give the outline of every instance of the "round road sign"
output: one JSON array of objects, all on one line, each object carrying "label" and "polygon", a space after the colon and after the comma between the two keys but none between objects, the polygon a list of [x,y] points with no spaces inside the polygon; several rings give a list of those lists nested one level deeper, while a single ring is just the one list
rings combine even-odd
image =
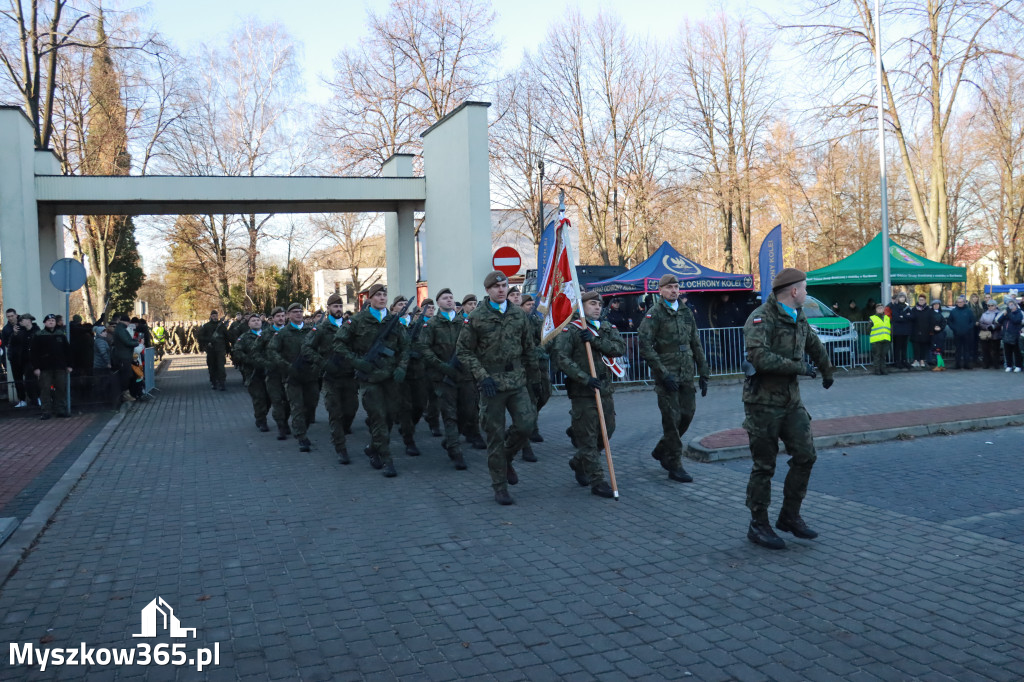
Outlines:
[{"label": "round road sign", "polygon": [[49,273],[51,282],[60,292],[69,293],[76,291],[84,285],[86,281],[86,270],[81,262],[71,258],[63,258],[56,261],[51,268]]},{"label": "round road sign", "polygon": [[492,258],[492,264],[495,269],[510,277],[518,273],[521,266],[521,258],[519,253],[512,247],[504,246],[496,250]]}]

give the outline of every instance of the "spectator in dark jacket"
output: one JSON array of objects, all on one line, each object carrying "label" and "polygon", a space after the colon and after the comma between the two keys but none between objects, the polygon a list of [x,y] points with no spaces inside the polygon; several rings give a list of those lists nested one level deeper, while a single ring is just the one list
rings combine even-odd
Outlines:
[{"label": "spectator in dark jacket", "polygon": [[64,330],[58,329],[56,315],[50,314],[44,318],[44,328],[36,333],[31,343],[31,356],[34,374],[38,381],[42,409],[41,420],[49,420],[54,412],[59,417],[70,417],[69,406],[67,402],[67,387],[68,375],[72,372],[70,348]]},{"label": "spectator in dark jacket", "polygon": [[23,379],[24,371],[21,349],[21,341],[18,337],[21,330],[18,315],[13,307],[6,310],[6,323],[0,335],[0,347],[2,347],[6,362],[10,363],[9,381],[14,381],[18,400],[15,407],[22,408],[27,406],[25,387]]},{"label": "spectator in dark jacket", "polygon": [[34,373],[34,368],[32,364],[31,351],[32,342],[35,336],[40,330],[32,314],[24,313],[17,318],[19,323],[17,333],[12,342],[12,348],[18,356],[21,369],[21,375],[28,406],[35,406],[39,404],[38,382]]},{"label": "spectator in dark jacket", "polygon": [[133,353],[137,344],[128,328],[130,316],[126,314],[122,314],[115,317],[116,326],[113,338],[110,342],[111,348],[111,361],[112,367],[118,377],[122,401],[127,402],[133,402],[134,398],[129,390],[133,386],[135,375],[132,367]]},{"label": "spectator in dark jacket", "polygon": [[982,366],[984,369],[997,368],[1002,364],[1000,353],[1002,331],[1001,326],[1001,315],[994,300],[989,300],[986,304],[986,311],[982,314],[977,323]]},{"label": "spectator in dark jacket", "polygon": [[1011,298],[1007,298],[1007,309],[1001,319],[1002,342],[1006,367],[1005,372],[1022,372],[1022,360],[1019,342],[1021,331],[1024,326],[1024,313],[1019,309],[1017,303]]},{"label": "spectator in dark jacket", "polygon": [[[937,358],[944,353],[944,349],[946,336],[945,332],[947,324],[941,310],[941,301],[935,298],[931,305],[931,328],[929,365],[937,365]],[[944,369],[944,367],[937,367],[937,369]]]},{"label": "spectator in dark jacket", "polygon": [[911,309],[906,302],[906,296],[905,292],[899,292],[894,302],[890,305],[892,326],[894,361],[895,367],[909,370],[911,366],[907,356],[908,344],[913,328]]},{"label": "spectator in dark jacket", "polygon": [[911,309],[911,341],[913,345],[914,356],[913,367],[926,367],[929,355],[929,348],[932,332],[932,311],[926,304],[927,298],[920,294],[917,298],[917,305]]},{"label": "spectator in dark jacket", "polygon": [[948,319],[948,325],[953,334],[955,349],[955,369],[972,369],[974,339],[976,335],[975,318],[972,310],[967,304],[966,296],[960,295],[957,299],[955,307],[951,310]]}]

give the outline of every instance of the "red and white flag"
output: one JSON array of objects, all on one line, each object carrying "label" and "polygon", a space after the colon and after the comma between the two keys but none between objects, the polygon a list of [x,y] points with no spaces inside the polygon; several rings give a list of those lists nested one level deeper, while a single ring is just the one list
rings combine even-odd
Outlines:
[{"label": "red and white flag", "polygon": [[571,223],[562,215],[556,227],[552,249],[548,255],[546,268],[538,287],[538,312],[543,316],[542,339],[541,344],[545,344],[576,317],[582,317],[581,292],[576,273],[575,263],[567,230]]}]

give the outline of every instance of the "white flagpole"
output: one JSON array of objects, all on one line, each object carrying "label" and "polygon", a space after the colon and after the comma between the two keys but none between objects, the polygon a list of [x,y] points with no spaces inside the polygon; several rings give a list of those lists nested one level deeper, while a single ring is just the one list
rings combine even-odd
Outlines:
[{"label": "white flagpole", "polygon": [[883,81],[882,76],[883,70],[882,61],[880,0],[875,0],[875,27],[876,67],[878,110],[878,137],[880,168],[880,200],[881,204],[882,266],[881,296],[880,301],[883,305],[887,305],[891,298],[891,278],[889,244],[889,233],[887,199],[887,180],[884,129]]}]

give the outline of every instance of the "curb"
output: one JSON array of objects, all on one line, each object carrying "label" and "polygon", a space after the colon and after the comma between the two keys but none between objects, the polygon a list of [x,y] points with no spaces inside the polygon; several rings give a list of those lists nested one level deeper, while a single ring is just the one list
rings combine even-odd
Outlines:
[{"label": "curb", "polygon": [[84,476],[95,460],[100,450],[104,447],[123,420],[127,411],[119,409],[57,482],[0,547],[0,588],[13,573],[79,481]]},{"label": "curb", "polygon": [[[938,435],[948,435],[965,431],[989,429],[1024,425],[1024,414],[1018,414],[985,418],[919,425],[814,437],[814,444],[817,449],[825,449],[851,445],[858,445]],[[700,463],[707,463],[749,458],[750,452],[747,445],[718,448],[710,448],[700,445],[700,441],[705,437],[713,434],[703,434],[692,439],[683,451],[687,458]],[[780,445],[780,453],[786,452],[784,445]]]}]

